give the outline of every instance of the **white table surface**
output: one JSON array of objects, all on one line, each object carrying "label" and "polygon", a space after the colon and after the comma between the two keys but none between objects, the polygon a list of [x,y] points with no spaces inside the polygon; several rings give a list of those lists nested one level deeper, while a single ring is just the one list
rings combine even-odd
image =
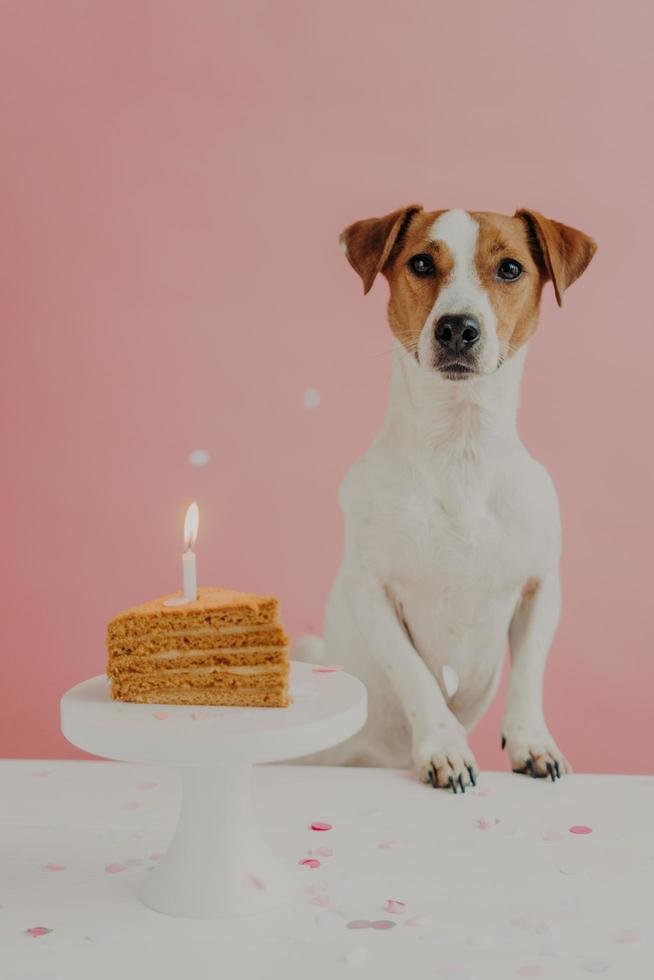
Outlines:
[{"label": "white table surface", "polygon": [[[483,773],[477,790],[458,796],[424,787],[400,771],[270,766],[255,771],[255,797],[260,819],[272,846],[294,866],[302,887],[294,905],[258,916],[216,921],[175,920],[148,910],[137,899],[138,884],[169,841],[179,797],[175,774],[165,769],[110,762],[36,762],[0,762],[0,977],[4,980],[161,980],[333,978],[337,977],[454,980],[508,980],[513,977],[580,978],[597,975],[618,980],[649,980],[654,974],[654,777],[571,776],[554,785],[509,773]],[[393,928],[347,928],[356,920],[394,922]],[[327,833],[310,830],[312,820],[334,825]],[[39,925],[53,931],[35,938],[25,931]],[[296,863],[313,855],[321,862],[316,869]],[[406,909],[384,910],[388,899],[406,903]],[[590,835],[571,834],[574,824],[592,827]],[[332,854],[308,853],[326,847]]]}]

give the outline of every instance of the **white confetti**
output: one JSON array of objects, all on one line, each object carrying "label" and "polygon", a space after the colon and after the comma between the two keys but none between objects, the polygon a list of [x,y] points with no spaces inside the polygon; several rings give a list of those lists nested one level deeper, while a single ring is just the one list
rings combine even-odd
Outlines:
[{"label": "white confetti", "polygon": [[188,462],[193,466],[199,467],[204,466],[209,462],[210,456],[209,452],[204,449],[193,449],[188,456]]},{"label": "white confetti", "polygon": [[304,391],[303,401],[304,399],[304,406],[308,409],[316,409],[320,404],[321,398],[320,393],[316,388],[306,388]]},{"label": "white confetti", "polygon": [[446,664],[442,669],[442,675],[444,684],[448,699],[455,695],[459,686],[459,677],[456,671],[450,666]]}]

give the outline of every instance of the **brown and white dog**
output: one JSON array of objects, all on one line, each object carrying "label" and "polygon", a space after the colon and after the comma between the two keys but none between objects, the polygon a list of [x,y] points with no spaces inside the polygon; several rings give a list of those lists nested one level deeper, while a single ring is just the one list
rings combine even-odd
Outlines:
[{"label": "brown and white dog", "polygon": [[460,791],[475,781],[477,768],[466,733],[478,721],[496,691],[508,636],[511,664],[502,736],[513,770],[554,779],[570,768],[545,723],[542,704],[543,673],[560,612],[560,524],[556,493],[547,471],[528,454],[516,432],[516,413],[527,344],[536,329],[542,286],[551,280],[558,301],[589,264],[596,246],[586,234],[526,209],[512,216],[457,210],[428,212],[410,205],[383,217],[355,222],[341,234],[342,247],[367,292],[380,272],[391,286],[387,317],[396,339],[390,399],[385,423],[367,453],[350,469],[338,497],[345,515],[345,554],[328,603],[325,641],[307,637],[297,643],[296,657],[340,663],[366,683],[369,696],[369,719],[360,734],[320,758],[322,762],[402,767],[411,764],[422,781]]}]

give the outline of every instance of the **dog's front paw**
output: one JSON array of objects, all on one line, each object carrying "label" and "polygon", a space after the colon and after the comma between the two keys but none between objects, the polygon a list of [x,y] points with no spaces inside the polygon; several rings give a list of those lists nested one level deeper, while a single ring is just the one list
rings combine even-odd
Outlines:
[{"label": "dog's front paw", "polygon": [[464,792],[467,786],[475,786],[478,773],[476,761],[467,743],[464,729],[445,729],[434,733],[422,739],[414,745],[413,753],[414,769],[419,779],[435,788],[449,788],[453,793]]},{"label": "dog's front paw", "polygon": [[550,778],[553,783],[565,773],[572,773],[572,768],[561,752],[547,729],[518,724],[514,726],[505,724],[502,736],[502,746],[508,753],[513,771],[519,773],[529,775],[535,778]]}]

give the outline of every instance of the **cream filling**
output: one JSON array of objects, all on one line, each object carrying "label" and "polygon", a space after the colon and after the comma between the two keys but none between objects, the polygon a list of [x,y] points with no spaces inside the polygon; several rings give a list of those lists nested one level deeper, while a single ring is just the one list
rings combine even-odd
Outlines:
[{"label": "cream filling", "polygon": [[[277,630],[282,628],[279,623],[275,623],[252,624],[229,626],[207,627],[187,627],[182,629],[176,630],[165,631],[167,636],[173,637],[178,636],[186,636],[190,637],[212,635],[240,635],[249,633],[264,632],[268,632],[272,630]],[[147,633],[139,634],[138,638],[146,642],[158,637],[162,634],[158,633]]]},{"label": "cream filling", "polygon": [[204,650],[192,650],[188,651],[175,649],[148,654],[143,659],[140,655],[138,660],[172,660],[182,658],[200,658],[213,655],[226,655],[233,656],[243,654],[270,653],[277,653],[281,651],[285,651],[286,647],[261,646],[259,647],[246,647],[236,648],[232,647],[224,648],[212,648]]},{"label": "cream filling", "polygon": [[173,677],[178,674],[189,674],[193,676],[204,675],[214,673],[218,675],[224,675],[255,676],[278,673],[283,676],[285,664],[279,665],[239,665],[227,667],[216,665],[212,665],[189,668],[170,669],[164,672],[144,673],[131,675],[127,678],[119,678],[120,683],[133,681],[137,684],[146,678],[154,677],[161,680]]}]

